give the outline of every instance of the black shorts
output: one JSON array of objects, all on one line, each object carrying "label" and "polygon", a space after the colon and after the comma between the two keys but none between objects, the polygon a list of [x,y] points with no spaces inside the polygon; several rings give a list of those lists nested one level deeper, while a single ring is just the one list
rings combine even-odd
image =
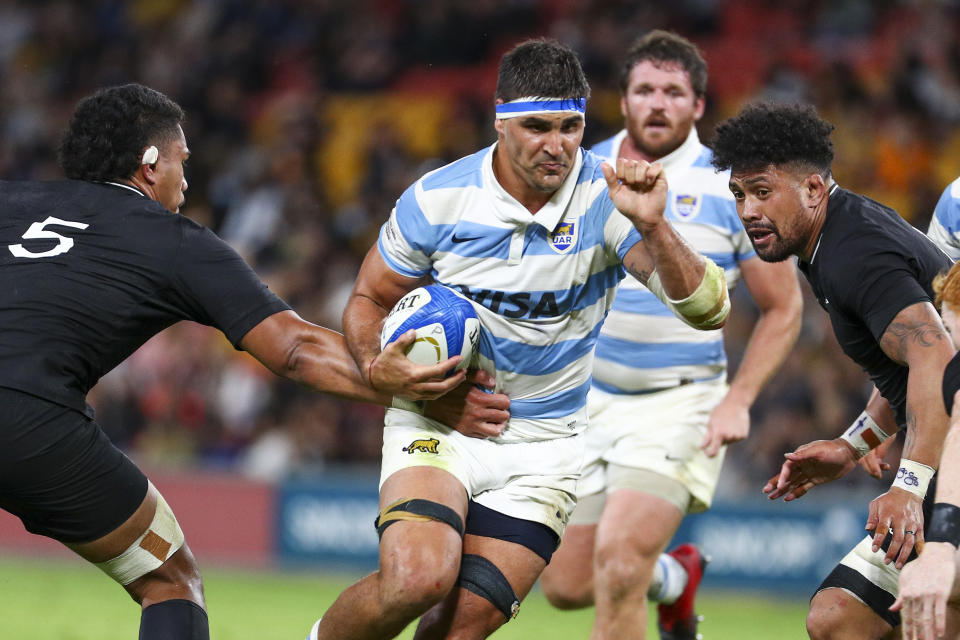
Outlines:
[{"label": "black shorts", "polygon": [[28,531],[64,542],[76,543],[93,541],[116,529],[137,510],[147,493],[148,479],[107,437],[97,423],[78,411],[12,389],[0,388],[0,507],[20,518]]},{"label": "black shorts", "polygon": [[469,504],[464,533],[493,538],[515,543],[526,547],[541,557],[549,564],[553,553],[558,547],[560,540],[556,533],[550,528],[543,524],[506,515],[471,500]]}]

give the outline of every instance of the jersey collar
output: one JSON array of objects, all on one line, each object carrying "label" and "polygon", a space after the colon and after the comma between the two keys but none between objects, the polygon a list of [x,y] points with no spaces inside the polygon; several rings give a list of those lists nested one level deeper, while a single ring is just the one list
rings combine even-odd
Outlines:
[{"label": "jersey collar", "polygon": [[[822,240],[823,232],[823,227],[821,227],[820,233],[818,237],[816,245],[809,262],[812,265],[815,260]],[[839,187],[838,183],[834,182],[828,190],[828,197],[833,195],[834,193]],[[826,223],[824,222],[824,228]]]},{"label": "jersey collar", "polygon": [[101,184],[124,188],[142,196],[147,197],[145,193],[135,187],[128,185],[116,182],[110,181],[106,181]]}]

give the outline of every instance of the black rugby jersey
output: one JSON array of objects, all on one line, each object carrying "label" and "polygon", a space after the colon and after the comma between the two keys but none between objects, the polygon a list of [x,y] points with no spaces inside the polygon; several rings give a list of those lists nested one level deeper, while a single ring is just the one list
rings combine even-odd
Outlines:
[{"label": "black rugby jersey", "polygon": [[898,424],[905,424],[907,377],[908,369],[887,357],[878,343],[891,321],[903,309],[918,302],[933,301],[932,281],[937,274],[950,268],[951,260],[924,235],[899,216],[897,212],[866,197],[835,186],[830,193],[825,221],[811,263],[799,263],[821,306],[828,312],[837,339],[844,352],[867,372],[873,382],[894,409]]},{"label": "black rugby jersey", "polygon": [[236,347],[245,334],[268,316],[290,308],[266,287],[237,253],[210,230],[168,210],[135,189],[119,185],[71,181],[48,182],[0,182],[0,386],[22,391],[93,415],[84,398],[97,381],[156,333],[184,318],[219,328]]}]

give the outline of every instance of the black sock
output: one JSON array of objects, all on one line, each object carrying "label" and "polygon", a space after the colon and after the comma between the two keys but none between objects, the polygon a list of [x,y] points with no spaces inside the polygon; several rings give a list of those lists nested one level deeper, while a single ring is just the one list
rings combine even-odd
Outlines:
[{"label": "black sock", "polygon": [[139,640],[209,640],[208,618],[204,609],[192,601],[180,599],[164,601],[147,607],[142,611]]}]

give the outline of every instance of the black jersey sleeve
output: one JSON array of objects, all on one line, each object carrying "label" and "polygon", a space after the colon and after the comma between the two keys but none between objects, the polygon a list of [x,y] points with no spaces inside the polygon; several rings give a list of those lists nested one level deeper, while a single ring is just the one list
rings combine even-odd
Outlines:
[{"label": "black jersey sleeve", "polygon": [[878,343],[891,322],[900,311],[913,304],[931,300],[923,285],[918,281],[917,271],[910,258],[897,243],[881,236],[865,234],[855,242],[848,242],[844,248],[847,259],[838,261],[830,278],[836,291],[828,297],[843,306],[846,312],[862,320]]},{"label": "black jersey sleeve", "polygon": [[960,389],[960,353],[957,353],[947,365],[945,369],[942,385],[942,389],[945,409],[948,415],[952,415],[952,410],[955,396]]},{"label": "black jersey sleeve", "polygon": [[173,281],[178,294],[195,315],[195,320],[219,328],[237,349],[245,334],[270,315],[291,308],[263,283],[248,264],[228,245],[209,229],[184,218],[181,228],[181,240],[175,263],[172,267],[175,275]]}]

